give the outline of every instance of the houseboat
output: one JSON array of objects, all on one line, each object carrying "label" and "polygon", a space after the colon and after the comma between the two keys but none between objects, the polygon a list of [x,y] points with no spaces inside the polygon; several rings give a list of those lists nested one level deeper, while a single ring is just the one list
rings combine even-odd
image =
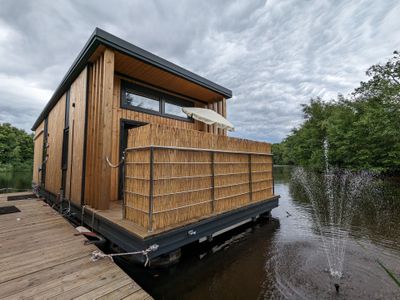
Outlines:
[{"label": "houseboat", "polygon": [[233,96],[230,90],[210,81],[100,29],[96,28],[34,124],[34,154],[33,187],[40,196],[126,252],[142,251],[146,255],[136,257],[140,262],[148,258],[152,261],[175,252],[186,244],[205,241],[269,212],[278,205],[279,196],[274,195],[271,144],[229,137],[226,132],[233,127],[226,119],[227,100]]}]

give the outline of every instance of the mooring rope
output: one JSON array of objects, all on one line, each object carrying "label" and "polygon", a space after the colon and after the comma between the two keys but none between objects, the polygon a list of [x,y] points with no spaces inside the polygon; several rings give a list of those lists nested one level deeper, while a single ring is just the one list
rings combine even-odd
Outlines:
[{"label": "mooring rope", "polygon": [[147,249],[139,251],[122,253],[118,253],[106,254],[99,250],[96,250],[92,252],[91,259],[92,261],[96,261],[103,258],[108,258],[112,261],[114,262],[113,256],[114,257],[120,256],[135,255],[142,254],[146,259],[144,264],[145,268],[149,263],[149,259],[148,254],[153,251],[157,250],[159,246],[156,244],[150,245]]},{"label": "mooring rope", "polygon": [[118,164],[115,164],[117,165],[111,163],[108,157],[107,155],[106,160],[108,164],[111,168],[118,168],[124,161],[124,156],[123,156]]}]

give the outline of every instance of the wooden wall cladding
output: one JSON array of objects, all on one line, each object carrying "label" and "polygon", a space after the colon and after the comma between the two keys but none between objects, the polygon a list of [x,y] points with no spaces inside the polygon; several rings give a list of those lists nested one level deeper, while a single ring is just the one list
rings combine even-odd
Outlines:
[{"label": "wooden wall cladding", "polygon": [[81,200],[82,184],[83,158],[85,131],[86,90],[87,80],[87,68],[85,68],[73,83],[70,88],[69,126],[68,167],[67,171],[65,196],[76,204],[80,204]]},{"label": "wooden wall cladding", "polygon": [[65,93],[50,112],[48,116],[48,147],[47,151],[48,155],[48,159],[46,163],[46,167],[45,186],[46,190],[56,194],[60,193],[61,183],[61,168],[62,148],[62,144],[64,127],[65,111],[65,106],[66,96]]},{"label": "wooden wall cladding", "polygon": [[34,140],[34,154],[33,167],[33,171],[32,182],[36,184],[40,184],[41,182],[41,172],[39,172],[39,168],[43,167],[42,166],[43,158],[43,151],[44,129],[44,120],[38,127],[35,131]]},{"label": "wooden wall cladding", "polygon": [[85,198],[85,203],[97,209],[108,209],[110,198],[111,169],[107,164],[106,159],[111,157],[112,143],[112,112],[114,73],[114,52],[105,48],[104,54],[100,55],[89,69],[89,86],[88,109],[88,121],[86,159]]}]

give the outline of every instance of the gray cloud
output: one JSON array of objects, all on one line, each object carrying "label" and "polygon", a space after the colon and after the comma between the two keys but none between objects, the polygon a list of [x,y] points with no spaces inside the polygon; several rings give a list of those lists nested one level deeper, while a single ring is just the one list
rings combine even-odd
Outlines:
[{"label": "gray cloud", "polygon": [[228,116],[238,129],[231,135],[275,142],[279,141],[302,121],[300,104],[307,102],[310,97],[334,98],[337,93],[348,94],[364,78],[364,71],[372,64],[387,59],[400,43],[399,3],[395,1],[266,1],[111,1],[35,1],[3,0],[0,15],[0,122],[9,122],[28,131],[36,118],[95,27],[100,27],[135,44],[191,70],[233,90],[234,96],[229,102]]}]

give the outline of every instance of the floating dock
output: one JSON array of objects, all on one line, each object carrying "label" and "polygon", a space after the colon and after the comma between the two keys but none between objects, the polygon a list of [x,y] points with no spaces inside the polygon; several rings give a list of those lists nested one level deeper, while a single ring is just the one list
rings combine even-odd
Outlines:
[{"label": "floating dock", "polygon": [[100,299],[153,299],[147,293],[114,263],[107,258],[96,261],[91,261],[91,253],[99,248],[93,245],[84,245],[86,238],[81,235],[75,236],[77,232],[71,224],[42,200],[34,198],[8,201],[8,196],[19,196],[23,198],[24,194],[0,194],[0,299]]}]

